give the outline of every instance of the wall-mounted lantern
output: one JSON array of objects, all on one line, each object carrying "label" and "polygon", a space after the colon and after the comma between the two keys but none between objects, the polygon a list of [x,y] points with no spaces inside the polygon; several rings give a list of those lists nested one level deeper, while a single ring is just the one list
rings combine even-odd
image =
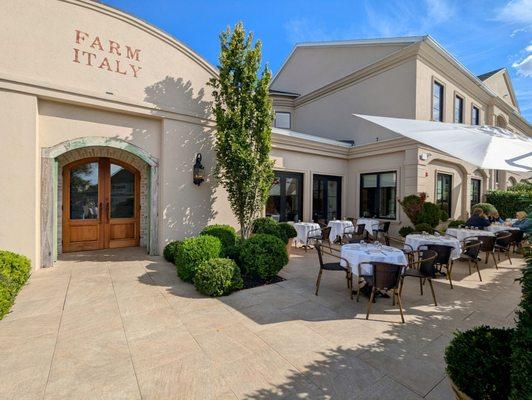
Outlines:
[{"label": "wall-mounted lantern", "polygon": [[205,172],[204,167],[201,163],[202,159],[202,157],[201,153],[197,153],[195,163],[193,167],[193,183],[196,185],[200,186],[201,183],[204,182],[205,178]]}]

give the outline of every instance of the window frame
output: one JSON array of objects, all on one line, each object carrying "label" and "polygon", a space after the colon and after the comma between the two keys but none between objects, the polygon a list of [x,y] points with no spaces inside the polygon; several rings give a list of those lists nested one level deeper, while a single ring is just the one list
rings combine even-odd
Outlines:
[{"label": "window frame", "polygon": [[397,220],[398,214],[397,200],[398,192],[398,179],[399,175],[398,170],[389,170],[385,171],[371,172],[360,173],[359,184],[359,217],[362,218],[363,217],[362,202],[363,177],[367,175],[377,175],[377,188],[376,202],[379,206],[381,201],[380,194],[380,176],[384,174],[393,173],[395,174],[395,196],[394,200],[395,204],[395,211],[393,217],[384,217],[380,216],[380,210],[376,218],[380,219],[393,221]]},{"label": "window frame", "polygon": [[[285,111],[275,111],[275,115],[274,122],[275,127],[281,129],[291,129],[291,112]],[[277,114],[284,114],[288,115],[288,128],[282,127],[278,127],[277,124]]]},{"label": "window frame", "polygon": [[[445,122],[445,97],[446,89],[445,84],[440,81],[433,76],[431,87],[431,120],[437,122]],[[434,113],[434,102],[435,98],[434,93],[434,89],[435,85],[439,85],[441,89],[440,102],[440,119],[436,119]]]},{"label": "window frame", "polygon": [[[480,126],[481,124],[481,110],[479,106],[478,106],[474,103],[472,103],[471,106],[471,125]],[[477,123],[474,123],[473,117],[473,113],[475,109],[478,111],[478,119]]]},{"label": "window frame", "polygon": [[[465,123],[465,97],[455,91],[454,93],[453,108],[453,119],[454,123],[461,123],[461,124]],[[456,108],[458,101],[459,98],[461,100],[461,104],[460,117],[458,121],[456,118]]]},{"label": "window frame", "polygon": [[445,175],[450,177],[449,203],[448,209],[444,210],[448,213],[449,218],[452,218],[453,204],[453,188],[454,174],[446,171],[438,171],[440,170],[436,171],[435,188],[434,186],[435,192],[435,204],[436,204],[443,210],[443,209],[439,202],[438,195],[438,184],[439,176],[441,175]]},{"label": "window frame", "polygon": [[[482,202],[482,179],[478,177],[472,177],[470,180],[470,209],[472,209],[472,206],[478,203]],[[478,200],[476,201],[473,200],[473,181],[477,181],[478,183]]]},{"label": "window frame", "polygon": [[[317,211],[314,205],[314,199],[315,201],[314,192],[314,186],[317,179],[322,179],[326,183],[330,181],[334,181],[337,182],[337,212],[338,214],[336,218],[341,220],[342,210],[342,201],[343,191],[342,185],[343,177],[338,175],[316,174],[312,174],[312,220],[317,223],[316,212]],[[324,195],[324,199],[328,199],[328,186],[324,184],[323,191]],[[325,220],[329,223],[327,212],[325,212]],[[324,212],[323,208],[322,210],[317,210],[320,212]],[[325,202],[324,206],[326,207],[327,203]]]},{"label": "window frame", "polygon": [[[297,188],[298,192],[297,198],[298,210],[298,216],[300,221],[304,220],[304,192],[303,194],[304,186],[305,174],[301,172],[297,172],[285,171],[274,170],[274,175],[280,179],[280,193],[279,218],[279,222],[284,222],[289,221],[286,217],[286,178],[298,178],[298,184]],[[264,214],[266,216],[266,209]]]}]

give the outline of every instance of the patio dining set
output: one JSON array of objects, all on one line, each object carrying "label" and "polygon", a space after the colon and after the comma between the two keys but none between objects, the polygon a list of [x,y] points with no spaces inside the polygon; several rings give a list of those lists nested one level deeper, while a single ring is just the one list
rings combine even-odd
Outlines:
[{"label": "patio dining set", "polygon": [[[369,297],[366,318],[368,320],[372,305],[377,297],[388,297],[390,291],[393,305],[398,305],[402,323],[404,319],[401,297],[405,278],[419,279],[420,294],[423,295],[424,284],[428,282],[435,307],[437,303],[433,282],[438,277],[445,277],[453,290],[452,271],[457,261],[467,262],[470,276],[474,267],[481,282],[482,280],[479,265],[483,256],[486,264],[492,259],[496,269],[503,255],[512,263],[512,255],[518,248],[522,248],[524,240],[523,231],[504,225],[494,224],[485,230],[471,229],[464,227],[448,228],[443,235],[438,233],[414,232],[403,238],[397,238],[389,235],[390,222],[381,222],[375,219],[361,218],[356,221],[352,220],[332,220],[328,224],[306,223],[293,224],[298,234],[296,242],[304,246],[305,252],[313,244],[317,252],[320,267],[316,284],[316,296],[318,294],[323,271],[337,271],[345,273],[349,295],[359,301],[361,292]],[[324,255],[335,257],[336,262],[324,262]],[[397,243],[398,247],[391,247],[391,241]]]}]

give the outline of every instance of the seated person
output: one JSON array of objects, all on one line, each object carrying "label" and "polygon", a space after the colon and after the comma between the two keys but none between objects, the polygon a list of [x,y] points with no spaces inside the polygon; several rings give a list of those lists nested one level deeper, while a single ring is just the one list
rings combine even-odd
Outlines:
[{"label": "seated person", "polygon": [[528,218],[526,212],[522,211],[520,211],[516,213],[516,215],[517,221],[512,224],[513,227],[516,227],[525,232],[529,232],[532,231],[532,219]]},{"label": "seated person", "polygon": [[497,210],[489,212],[488,217],[488,221],[491,223],[503,223],[504,221],[500,216]]},{"label": "seated person", "polygon": [[468,227],[472,227],[480,229],[482,229],[488,226],[490,226],[490,222],[488,220],[484,215],[483,210],[480,208],[475,208],[473,211],[473,215],[467,220],[465,225]]}]

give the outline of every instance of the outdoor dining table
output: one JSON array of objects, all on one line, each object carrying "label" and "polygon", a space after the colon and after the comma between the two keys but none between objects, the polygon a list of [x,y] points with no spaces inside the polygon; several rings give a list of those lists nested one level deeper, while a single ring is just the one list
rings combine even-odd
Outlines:
[{"label": "outdoor dining table", "polygon": [[[370,276],[373,274],[372,265],[366,264],[369,262],[383,262],[407,266],[408,262],[405,254],[399,249],[378,244],[355,243],[353,244],[346,244],[341,247],[341,257],[348,261],[350,269],[354,275],[358,276],[358,265],[360,264],[361,275]],[[346,266],[346,262],[342,259],[340,262],[342,266]]]},{"label": "outdoor dining table", "polygon": [[[316,229],[320,229],[320,225],[318,223],[308,222],[298,222],[293,224],[294,228],[296,229],[297,235],[295,239],[295,244],[306,244],[307,242],[308,233]],[[312,232],[312,236],[319,236],[320,233],[317,231]]]},{"label": "outdoor dining table", "polygon": [[518,227],[514,227],[501,224],[493,224],[485,228],[487,230],[494,233],[498,232],[503,231],[520,230],[519,229]]},{"label": "outdoor dining table", "polygon": [[[461,247],[460,242],[457,238],[446,236],[439,236],[427,234],[408,234],[405,239],[405,245],[409,245],[411,247],[415,250],[418,250],[420,246],[432,244],[439,245],[445,245],[453,247],[451,254],[451,258],[454,260],[460,258],[461,251]],[[409,246],[405,246],[406,250]]]},{"label": "outdoor dining table", "polygon": [[357,221],[357,225],[365,224],[365,229],[369,234],[373,235],[373,232],[378,230],[379,228],[380,221],[376,219],[370,218],[359,218]]},{"label": "outdoor dining table", "polygon": [[449,228],[446,230],[446,234],[452,236],[456,237],[460,242],[468,238],[482,236],[495,236],[495,233],[485,230],[475,229],[453,228]]},{"label": "outdoor dining table", "polygon": [[329,238],[332,243],[338,236],[342,238],[346,229],[347,228],[351,228],[347,230],[350,232],[354,232],[354,227],[352,222],[348,220],[332,220],[328,222],[328,227],[331,227],[330,235]]}]

